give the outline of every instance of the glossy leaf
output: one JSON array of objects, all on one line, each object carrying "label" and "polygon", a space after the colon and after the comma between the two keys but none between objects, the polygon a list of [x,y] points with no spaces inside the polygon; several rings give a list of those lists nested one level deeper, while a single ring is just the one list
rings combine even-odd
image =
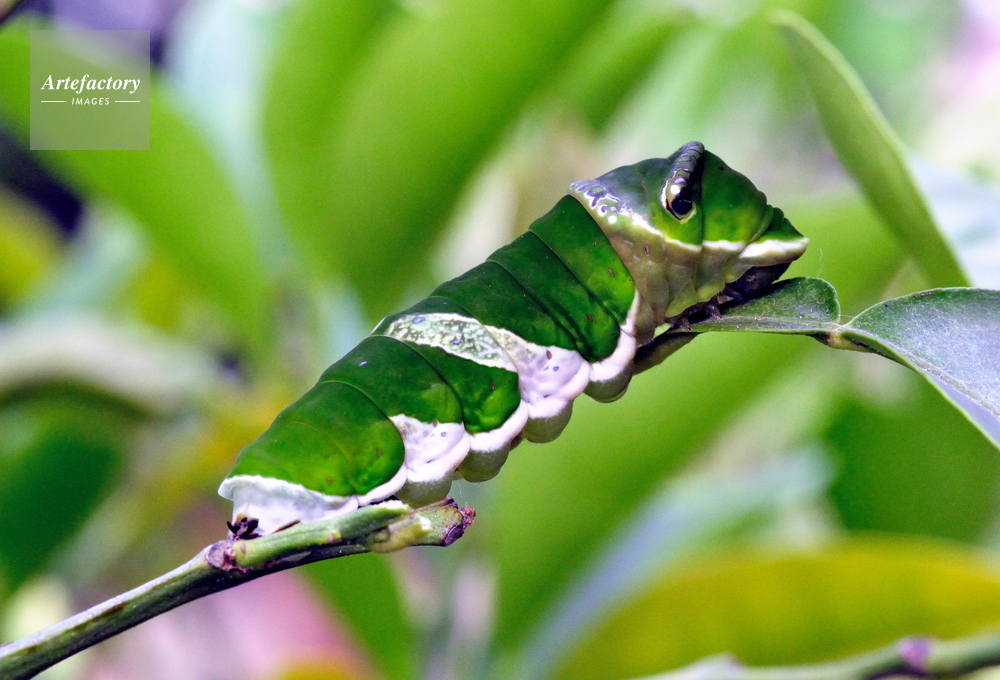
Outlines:
[{"label": "glossy leaf", "polygon": [[[866,310],[847,323],[841,324],[803,307],[807,303],[798,293],[815,288],[818,294],[830,295],[831,291],[819,282],[791,280],[776,283],[768,294],[747,304],[729,304],[720,319],[709,318],[692,326],[693,332],[751,330],[769,333],[789,333],[811,335],[836,348],[875,352],[917,371],[961,410],[988,437],[1000,447],[1000,291],[970,288],[955,288],[924,291],[882,302]],[[820,310],[832,311],[829,301],[817,303]]]},{"label": "glossy leaf", "polygon": [[883,302],[865,311],[844,326],[840,336],[855,344],[863,346],[916,370],[965,413],[978,428],[1000,447],[1000,291],[966,288],[925,291]]},{"label": "glossy leaf", "polygon": [[[228,311],[232,322],[246,333],[251,343],[259,348],[268,332],[270,297],[269,284],[254,237],[232,188],[211,152],[173,106],[165,92],[154,82],[151,92],[150,151],[39,151],[35,153],[69,180],[129,210],[149,234],[154,244],[161,249],[201,292]],[[8,25],[0,35],[0,109],[26,138],[28,117],[27,85],[29,46],[28,31]]]},{"label": "glossy leaf", "polygon": [[890,127],[858,76],[842,56],[816,28],[791,11],[775,14],[774,22],[786,40],[812,92],[828,137],[844,166],[855,179],[886,225],[915,257],[931,284],[943,286],[968,285],[968,281],[953,253],[937,227],[908,169],[902,144]]},{"label": "glossy leaf", "polygon": [[722,318],[716,319],[710,317],[697,325],[697,330],[741,330],[796,334],[814,332],[818,329],[826,328],[832,331],[840,318],[840,306],[834,288],[824,280],[812,278],[794,278],[776,282],[767,294],[744,303],[731,305]]},{"label": "glossy leaf", "polygon": [[616,615],[601,624],[555,678],[634,678],[665,671],[710,655],[729,652],[748,665],[781,665],[819,661],[861,652],[915,633],[946,638],[974,633],[1000,624],[1000,573],[974,553],[942,545],[884,539],[855,539],[822,551],[783,555],[740,554],[699,561],[667,574],[645,594],[623,605]]}]

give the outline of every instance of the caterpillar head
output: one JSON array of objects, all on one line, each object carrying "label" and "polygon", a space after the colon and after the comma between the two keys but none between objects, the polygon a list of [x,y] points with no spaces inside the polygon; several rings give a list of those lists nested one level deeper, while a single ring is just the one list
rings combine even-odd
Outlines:
[{"label": "caterpillar head", "polygon": [[657,323],[669,321],[693,306],[710,300],[755,267],[786,266],[803,253],[808,240],[795,230],[781,212],[768,205],[766,198],[744,175],[733,170],[699,142],[689,142],[667,158],[645,160],[630,166],[619,167],[598,178],[572,184],[571,192],[597,221],[634,277],[639,292],[652,309]]}]

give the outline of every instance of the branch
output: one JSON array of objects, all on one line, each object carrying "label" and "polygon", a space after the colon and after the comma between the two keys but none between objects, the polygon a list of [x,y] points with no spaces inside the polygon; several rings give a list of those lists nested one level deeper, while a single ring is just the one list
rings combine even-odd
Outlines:
[{"label": "branch", "polygon": [[191,560],[165,575],[89,609],[33,635],[0,647],[0,678],[15,680],[31,677],[48,667],[80,651],[180,605],[275,572],[321,560],[366,552],[389,552],[413,545],[448,546],[463,535],[476,515],[471,508],[459,508],[450,498],[415,511],[397,500],[369,506],[330,520],[295,526],[263,538],[219,541],[207,547]]},{"label": "branch", "polygon": [[712,657],[675,671],[651,677],[645,680],[876,680],[889,676],[925,678],[949,678],[967,674],[976,670],[1000,664],[1000,636],[994,635],[944,641],[923,637],[908,637],[881,649],[837,661],[795,666],[750,668],[742,665],[734,658],[726,656]]}]

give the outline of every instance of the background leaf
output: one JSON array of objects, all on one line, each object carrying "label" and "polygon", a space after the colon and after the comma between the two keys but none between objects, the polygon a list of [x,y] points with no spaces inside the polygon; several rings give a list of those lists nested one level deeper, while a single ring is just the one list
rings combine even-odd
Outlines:
[{"label": "background leaf", "polygon": [[804,451],[755,465],[736,465],[682,476],[652,495],[591,558],[579,577],[573,580],[544,620],[537,625],[530,644],[521,652],[514,676],[521,678],[549,677],[566,659],[566,655],[590,635],[601,621],[619,610],[621,603],[643,592],[666,571],[748,527],[765,525],[777,515],[812,501],[825,492],[832,471],[826,459],[814,451]]},{"label": "background leaf", "polygon": [[[581,115],[594,131],[602,131],[623,102],[649,74],[666,43],[691,23],[691,17],[677,11],[647,4],[627,5],[618,4],[595,29],[588,34],[570,57],[562,75],[556,78],[555,95],[567,107]],[[617,74],[612,78],[595,78],[594,73]]]},{"label": "background leaf", "polygon": [[95,506],[109,491],[124,463],[124,453],[120,436],[121,429],[135,420],[137,415],[124,405],[79,390],[51,386],[5,399],[0,405],[0,518],[7,528],[0,536],[0,600],[4,586],[13,589],[47,566],[47,558],[81,527]]},{"label": "background leaf", "polygon": [[[244,332],[250,346],[260,351],[269,331],[271,297],[267,273],[240,204],[212,154],[155,85],[151,89],[150,151],[141,154],[133,151],[45,151],[33,152],[72,182],[128,209],[150,235],[151,239],[205,296],[217,302],[229,313],[230,321]],[[28,104],[27,67],[29,52],[28,32],[9,25],[0,35],[0,106],[23,134],[27,132]]]},{"label": "background leaf", "polygon": [[[343,93],[353,71],[375,45],[381,28],[393,14],[394,4],[380,0],[369,2],[328,2],[324,0],[304,0],[290,6],[278,36],[278,49],[271,62],[265,94],[262,127],[276,192],[284,218],[299,233],[315,236],[328,226],[328,216],[318,208],[328,191],[327,152],[325,141],[338,114],[349,103]],[[326,267],[307,248],[304,260],[321,271]]]},{"label": "background leaf", "polygon": [[914,633],[946,638],[975,633],[1000,624],[1000,575],[974,553],[947,546],[883,539],[854,539],[821,551],[782,555],[741,554],[697,561],[665,575],[655,587],[626,605],[596,631],[555,678],[634,678],[668,670],[710,655],[729,652],[748,665],[778,665],[813,662],[858,653]]},{"label": "background leaf", "polygon": [[[879,402],[856,393],[842,396],[835,415],[823,435],[839,472],[830,492],[841,521],[847,529],[885,531],[933,536],[974,543],[984,538],[998,509],[997,487],[1000,480],[1000,459],[995,448],[961,415],[927,383],[900,367],[886,363],[878,369],[903,376],[887,376],[884,381],[899,381],[904,394],[896,399]],[[879,360],[872,356],[867,364]]]},{"label": "background leaf", "polygon": [[913,254],[932,285],[949,286],[968,285],[968,280],[937,227],[906,165],[902,145],[857,75],[835,48],[810,24],[791,11],[775,14],[774,22],[789,44],[800,68],[810,86],[828,137],[842,163],[855,179],[886,225],[894,232],[906,249]]},{"label": "background leaf", "polygon": [[330,154],[322,161],[327,170],[325,199],[316,205],[326,221],[315,233],[301,234],[308,247],[317,247],[323,258],[347,272],[373,317],[387,313],[426,266],[427,256],[470,173],[481,163],[550,71],[567,55],[591,22],[599,19],[609,0],[557,1],[528,6],[509,0],[486,0],[476,3],[448,2],[423,15],[401,15],[380,37],[380,49],[354,73],[342,92],[346,105],[330,131]]}]

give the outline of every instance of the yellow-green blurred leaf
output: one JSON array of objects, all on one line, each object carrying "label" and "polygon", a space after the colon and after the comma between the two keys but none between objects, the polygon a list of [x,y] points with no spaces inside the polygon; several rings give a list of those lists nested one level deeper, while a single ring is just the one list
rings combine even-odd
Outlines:
[{"label": "yellow-green blurred leaf", "polygon": [[59,244],[55,232],[38,213],[8,194],[0,192],[0,308],[20,298],[51,270],[59,250]]},{"label": "yellow-green blurred leaf", "polygon": [[287,667],[277,676],[277,680],[355,680],[370,677],[366,674],[358,674],[335,664],[310,663],[298,662]]},{"label": "yellow-green blurred leaf", "polygon": [[577,680],[639,677],[675,668],[709,655],[729,652],[748,665],[780,665],[812,662],[861,652],[914,633],[948,638],[970,634],[1000,625],[1000,573],[972,552],[945,545],[871,538],[851,540],[823,551],[775,556],[742,554],[706,559],[666,575],[659,583],[595,629],[556,676]]}]

